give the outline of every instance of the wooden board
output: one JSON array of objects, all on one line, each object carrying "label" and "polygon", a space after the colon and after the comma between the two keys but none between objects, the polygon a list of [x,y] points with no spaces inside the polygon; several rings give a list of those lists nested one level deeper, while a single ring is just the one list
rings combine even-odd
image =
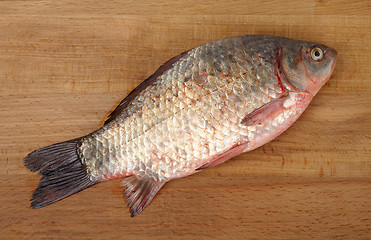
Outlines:
[{"label": "wooden board", "polygon": [[[79,1],[79,5],[72,1],[62,0],[58,1],[0,1],[0,238],[35,239],[92,238],[109,239],[314,239],[371,239],[371,106],[371,67],[371,4],[367,1],[306,1],[299,4],[295,1],[202,1],[177,2],[163,1]],[[223,164],[194,175],[168,183],[144,212],[134,218],[130,218],[117,180],[100,184],[46,208],[34,210],[29,207],[29,199],[40,178],[23,167],[23,158],[31,151],[46,145],[86,134],[100,127],[108,114],[123,97],[168,59],[188,49],[213,40],[247,34],[268,34],[321,42],[336,49],[339,55],[337,66],[331,79],[323,88],[300,119],[287,131],[275,140],[252,152],[241,155]]]}]

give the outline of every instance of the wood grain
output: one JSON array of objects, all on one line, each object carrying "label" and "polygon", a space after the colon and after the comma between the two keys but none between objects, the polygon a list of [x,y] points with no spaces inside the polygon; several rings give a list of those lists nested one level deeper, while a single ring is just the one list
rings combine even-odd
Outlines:
[{"label": "wood grain", "polygon": [[[0,227],[0,238],[21,239],[96,239],[277,239],[371,239],[371,106],[371,67],[371,6],[369,1],[306,1],[299,4],[295,1],[188,1],[78,1],[55,1],[0,1]],[[117,180],[100,184],[46,208],[34,210],[29,207],[29,199],[40,178],[23,167],[23,159],[30,151],[49,144],[87,134],[102,125],[107,115],[123,97],[165,61],[183,51],[204,43],[222,38],[247,34],[268,34],[321,42],[336,49],[339,54],[338,63],[332,78],[319,93],[306,111],[290,129],[273,141],[252,152],[241,155],[223,164],[194,175],[168,183],[144,212],[134,218],[130,218]]]},{"label": "wood grain", "polygon": [[0,7],[2,14],[17,15],[23,15],[82,16],[107,16],[129,14],[141,15],[154,14],[160,15],[167,14],[173,14],[180,15],[189,14],[212,15],[293,15],[298,16],[303,15],[369,15],[371,4],[367,1],[351,0],[353,1],[336,0],[332,1],[314,0],[305,1],[285,0],[287,1],[276,0],[250,1],[212,0],[196,1],[198,0],[178,1],[156,0],[151,1],[141,0],[131,1],[127,0],[123,1],[108,1],[80,0],[78,3],[72,0],[55,1],[49,0],[37,1],[39,0],[25,0],[21,1],[3,0],[0,3]]}]

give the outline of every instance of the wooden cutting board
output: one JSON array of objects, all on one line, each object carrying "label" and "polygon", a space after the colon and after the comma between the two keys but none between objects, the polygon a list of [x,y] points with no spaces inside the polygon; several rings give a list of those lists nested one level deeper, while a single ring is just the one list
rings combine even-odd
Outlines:
[{"label": "wooden cutting board", "polygon": [[[156,239],[371,239],[371,104],[371,47],[371,4],[367,1],[306,1],[299,4],[295,1],[190,1],[186,2],[154,1],[78,1],[0,1],[0,227],[0,238],[35,239],[92,238]],[[46,145],[84,135],[100,127],[109,113],[123,97],[168,59],[195,46],[218,39],[249,34],[269,34],[323,43],[339,51],[338,62],[332,78],[322,89],[300,119],[287,131],[275,140],[252,152],[241,155],[223,164],[186,178],[170,182],[162,189],[148,208],[135,218],[130,218],[117,180],[102,183],[46,208],[34,210],[29,207],[29,199],[39,180],[39,176],[28,171],[23,165],[23,158],[31,151]]]}]

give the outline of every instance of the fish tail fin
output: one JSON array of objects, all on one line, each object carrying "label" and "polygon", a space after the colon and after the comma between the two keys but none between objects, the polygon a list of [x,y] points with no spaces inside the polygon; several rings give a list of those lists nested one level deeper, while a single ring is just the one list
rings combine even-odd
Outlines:
[{"label": "fish tail fin", "polygon": [[68,141],[54,144],[31,152],[24,160],[25,166],[33,172],[38,171],[40,175],[42,175],[38,186],[34,192],[31,201],[31,207],[37,209],[49,205],[98,183],[94,181],[91,181],[87,173],[85,165],[81,161],[77,151],[78,141],[81,139],[79,138]]}]

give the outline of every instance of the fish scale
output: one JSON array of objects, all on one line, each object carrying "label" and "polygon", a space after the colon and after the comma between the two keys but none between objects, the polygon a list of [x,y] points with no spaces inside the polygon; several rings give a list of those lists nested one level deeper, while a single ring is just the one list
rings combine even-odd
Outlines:
[{"label": "fish scale", "polygon": [[125,193],[132,217],[141,212],[151,201],[161,187],[169,180],[186,176],[221,163],[241,153],[252,150],[270,141],[287,129],[298,118],[321,87],[330,77],[336,63],[336,51],[325,46],[307,42],[278,37],[256,35],[225,39],[205,44],[185,52],[169,60],[128,95],[111,114],[103,127],[94,132],[83,137],[45,147],[29,154],[25,159],[26,166],[33,171],[40,171],[42,178],[38,187],[34,193],[31,206],[35,208],[43,207],[100,182],[116,178],[125,177],[122,183],[126,188]]},{"label": "fish scale", "polygon": [[[120,118],[105,126],[93,135],[85,137],[80,146],[83,161],[89,166],[88,171],[93,179],[105,180],[112,170],[112,166],[118,162],[119,170],[115,169],[121,175],[127,175],[131,173],[144,172],[150,168],[150,177],[160,180],[185,176],[194,171],[203,161],[221,153],[229,148],[243,136],[248,136],[248,128],[240,124],[243,117],[250,112],[281,94],[281,89],[273,75],[274,62],[270,56],[264,56],[265,71],[259,71],[258,67],[262,64],[259,54],[266,52],[255,52],[262,48],[253,44],[250,48],[243,47],[243,38],[232,40],[222,40],[199,47],[192,50],[169,69],[160,76],[143,92],[142,96],[134,99]],[[164,173],[153,169],[151,165],[141,164],[147,162],[149,157],[148,153],[158,151],[165,156],[170,155],[171,160],[166,177]],[[95,152],[94,158],[85,157],[83,149],[88,146],[89,151]],[[206,121],[211,124],[221,122],[210,127],[213,131],[208,135],[204,125]],[[126,131],[110,131],[118,125],[125,126]],[[91,138],[101,139],[106,139],[95,145]],[[216,147],[206,151],[202,146],[211,145]],[[206,76],[204,84],[200,81],[198,76]],[[168,147],[164,149],[158,148],[161,142]],[[188,168],[184,169],[183,161],[190,163]],[[263,86],[260,79],[270,80]],[[130,145],[130,152],[126,150],[125,142]],[[113,151],[98,151],[102,149],[113,149]],[[191,151],[189,155],[179,154]],[[162,91],[171,88],[171,92]],[[246,71],[250,76],[246,79]],[[178,125],[174,126],[174,118]],[[206,113],[201,116],[198,112]],[[122,141],[116,145],[115,141]],[[244,49],[243,53],[238,49]],[[209,97],[215,97],[214,101]],[[188,139],[188,142],[181,139]],[[234,47],[224,47],[230,45]]]}]

